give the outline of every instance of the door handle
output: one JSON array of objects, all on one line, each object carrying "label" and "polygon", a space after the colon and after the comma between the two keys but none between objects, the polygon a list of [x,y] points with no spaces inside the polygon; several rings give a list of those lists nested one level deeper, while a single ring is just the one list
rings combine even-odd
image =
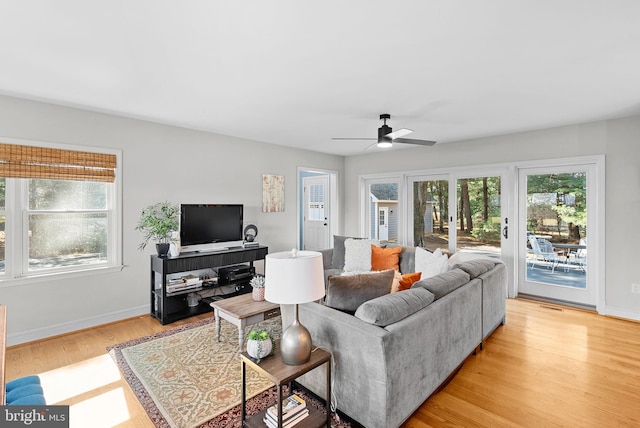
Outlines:
[{"label": "door handle", "polygon": [[502,231],[502,233],[505,239],[508,239],[508,226],[505,226]]},{"label": "door handle", "polygon": [[322,224],[325,226],[327,226],[327,223]]}]

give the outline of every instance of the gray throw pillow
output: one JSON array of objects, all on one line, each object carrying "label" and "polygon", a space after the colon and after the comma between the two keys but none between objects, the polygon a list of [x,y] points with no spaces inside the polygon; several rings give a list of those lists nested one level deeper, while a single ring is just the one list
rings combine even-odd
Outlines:
[{"label": "gray throw pillow", "polygon": [[458,268],[468,273],[471,279],[475,278],[485,273],[490,270],[495,266],[496,262],[492,260],[486,259],[474,259],[457,264],[453,266],[454,269]]},{"label": "gray throw pillow", "polygon": [[359,306],[355,313],[356,317],[368,323],[383,327],[399,321],[431,304],[435,298],[434,294],[423,288],[416,288],[390,294],[379,297],[368,301]]},{"label": "gray throw pillow", "polygon": [[470,281],[470,277],[468,273],[458,268],[442,273],[435,276],[420,280],[412,285],[411,289],[418,288],[424,288],[434,294],[436,300],[451,292]]},{"label": "gray throw pillow", "polygon": [[342,276],[329,276],[325,299],[325,305],[336,309],[353,313],[362,303],[380,296],[390,293],[395,274],[395,270],[388,270],[379,272]]}]

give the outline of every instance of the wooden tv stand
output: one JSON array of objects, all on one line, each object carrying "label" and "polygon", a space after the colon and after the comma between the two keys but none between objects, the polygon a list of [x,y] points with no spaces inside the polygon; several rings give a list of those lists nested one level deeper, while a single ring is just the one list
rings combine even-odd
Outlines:
[{"label": "wooden tv stand", "polygon": [[212,269],[239,264],[247,263],[252,267],[254,261],[264,259],[268,252],[268,247],[264,246],[248,248],[237,247],[221,251],[185,253],[175,257],[159,257],[155,255],[151,255],[150,284],[150,314],[162,324],[166,324],[195,315],[201,314],[212,310],[208,303],[201,300],[197,306],[187,306],[187,295],[202,289],[193,289],[167,294],[167,276],[207,269]]}]

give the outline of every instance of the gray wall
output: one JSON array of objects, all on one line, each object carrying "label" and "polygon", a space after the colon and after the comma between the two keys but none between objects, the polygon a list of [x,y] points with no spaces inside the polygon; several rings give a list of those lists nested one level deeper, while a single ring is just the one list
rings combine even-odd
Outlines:
[{"label": "gray wall", "polygon": [[[256,223],[260,230],[259,242],[270,247],[270,252],[287,250],[295,246],[297,234],[296,201],[297,187],[296,170],[298,166],[338,171],[341,214],[342,234],[359,233],[358,194],[358,178],[363,174],[497,163],[601,154],[606,154],[606,305],[622,316],[640,319],[640,295],[630,293],[630,283],[640,283],[640,274],[634,267],[640,235],[635,219],[640,203],[640,117],[635,117],[438,145],[427,149],[419,148],[355,156],[346,158],[262,143],[41,103],[0,96],[0,136],[74,145],[121,149],[123,153],[123,268],[121,272],[17,285],[0,284],[0,302],[8,305],[9,343],[17,343],[87,327],[148,312],[149,256],[153,249],[141,253],[137,249],[141,236],[134,228],[140,211],[147,205],[164,199],[176,202],[233,202],[245,204],[245,221]],[[261,213],[261,179],[263,173],[285,175],[285,213]]]},{"label": "gray wall", "polygon": [[[180,203],[241,203],[245,205],[245,223],[254,222],[259,228],[259,243],[269,246],[270,252],[288,250],[296,246],[297,232],[296,224],[297,166],[339,171],[341,177],[344,170],[344,157],[300,150],[137,120],[0,96],[0,136],[64,144],[119,149],[123,151],[123,269],[119,272],[16,285],[0,284],[0,302],[8,306],[8,336],[10,345],[146,313],[149,309],[149,256],[155,247],[151,244],[143,253],[137,250],[142,235],[134,229],[140,212],[147,205],[164,200]],[[281,213],[262,213],[262,177],[264,173],[285,175],[285,211]]]},{"label": "gray wall", "polygon": [[640,320],[640,295],[631,293],[631,283],[640,283],[640,270],[635,268],[640,238],[640,225],[637,220],[640,207],[640,116],[548,129],[438,145],[428,148],[414,148],[355,156],[346,158],[344,186],[345,204],[345,235],[355,235],[359,234],[358,203],[358,183],[360,175],[377,173],[406,171],[548,159],[602,154],[606,155],[606,223],[605,227],[606,257],[605,302],[607,313]]}]

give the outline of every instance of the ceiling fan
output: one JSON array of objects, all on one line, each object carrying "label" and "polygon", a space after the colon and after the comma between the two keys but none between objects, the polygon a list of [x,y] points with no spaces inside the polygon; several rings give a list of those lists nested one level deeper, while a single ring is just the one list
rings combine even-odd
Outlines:
[{"label": "ceiling fan", "polygon": [[394,143],[412,144],[416,145],[429,146],[436,144],[436,141],[401,138],[413,132],[413,130],[404,128],[393,132],[393,129],[386,124],[386,121],[391,119],[390,114],[380,114],[380,120],[383,120],[383,125],[378,130],[378,138],[354,138],[334,137],[333,140],[376,140],[376,142],[364,150],[367,150],[375,146],[382,148],[387,148],[392,147]]}]

